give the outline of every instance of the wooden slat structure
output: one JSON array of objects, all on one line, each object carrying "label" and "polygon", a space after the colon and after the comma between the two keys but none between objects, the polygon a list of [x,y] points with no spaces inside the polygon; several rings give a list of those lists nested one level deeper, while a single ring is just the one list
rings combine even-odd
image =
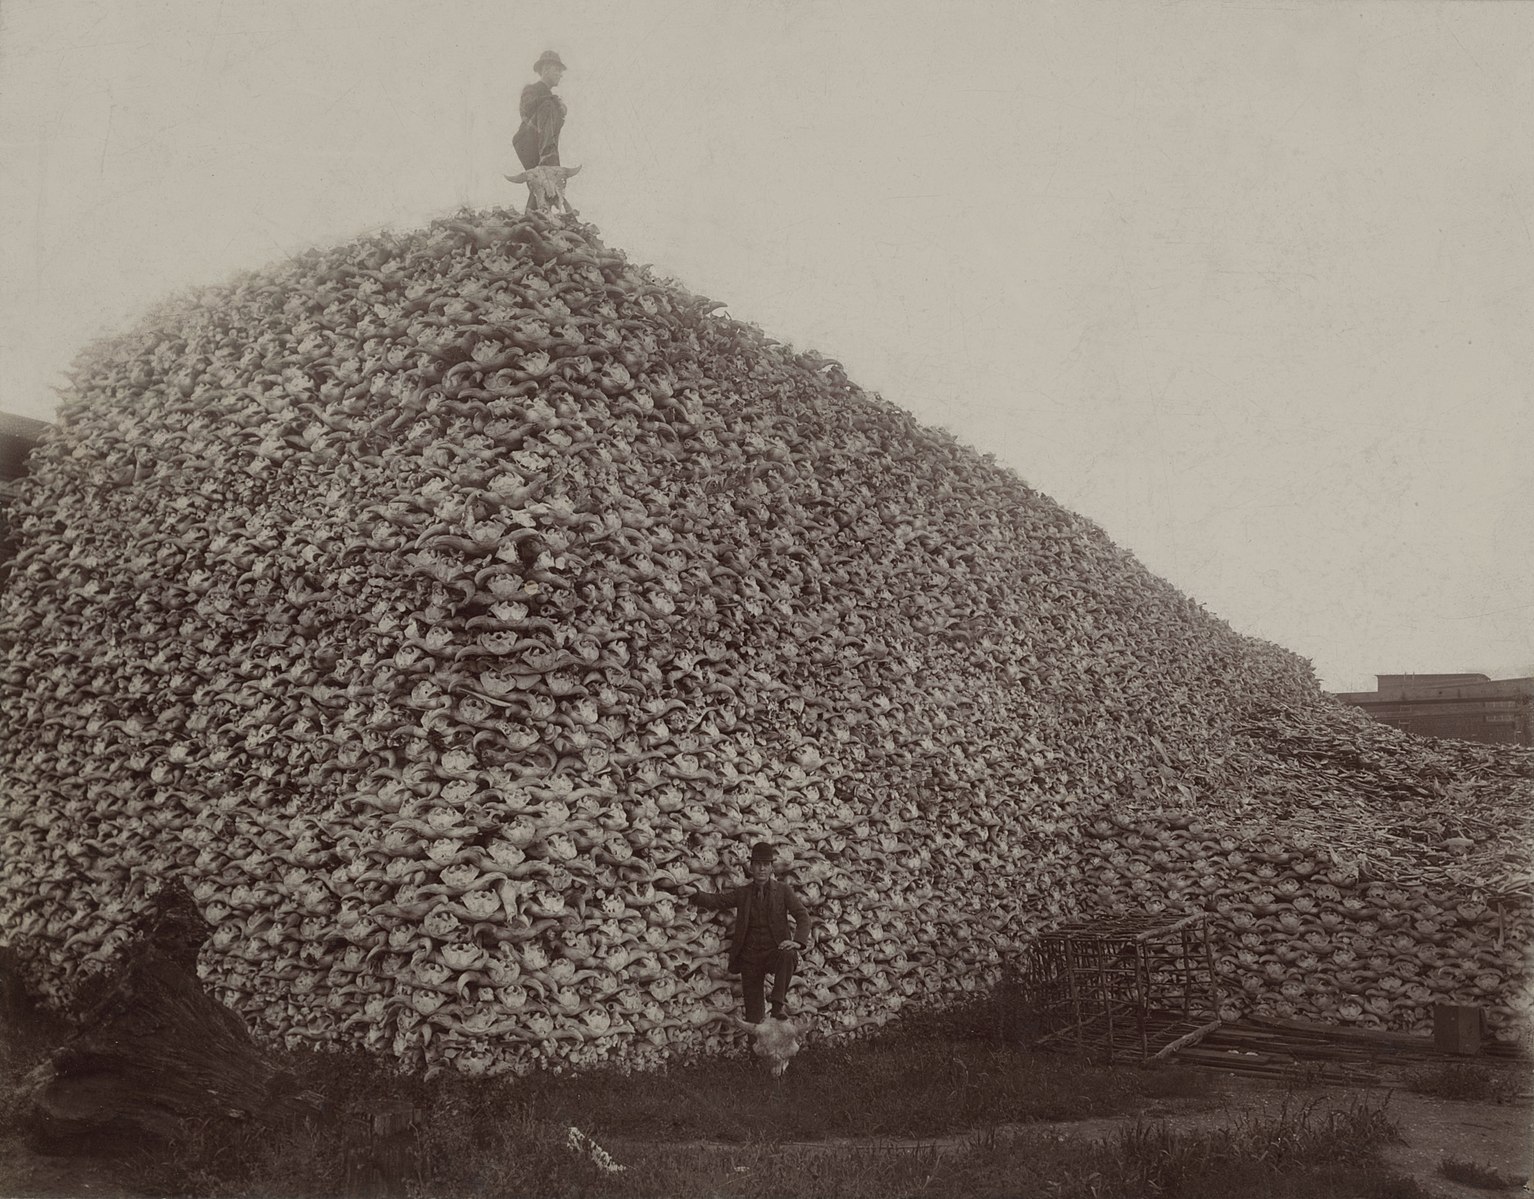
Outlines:
[{"label": "wooden slat structure", "polygon": [[1220,1025],[1214,966],[1205,915],[1170,917],[1144,914],[1109,916],[1066,923],[1038,937],[1022,981],[1039,1018],[1043,1034],[1040,1047],[1069,1048],[1110,1061],[1160,1059],[1196,1043]]},{"label": "wooden slat structure", "polygon": [[[1464,1055],[1440,1048],[1430,1036],[1329,1025],[1252,1014],[1213,1031],[1197,1045],[1177,1054],[1180,1062],[1251,1075],[1353,1085],[1380,1085],[1387,1069],[1466,1061]],[[1509,1065],[1526,1060],[1517,1045],[1486,1043],[1479,1058],[1488,1064]]]}]

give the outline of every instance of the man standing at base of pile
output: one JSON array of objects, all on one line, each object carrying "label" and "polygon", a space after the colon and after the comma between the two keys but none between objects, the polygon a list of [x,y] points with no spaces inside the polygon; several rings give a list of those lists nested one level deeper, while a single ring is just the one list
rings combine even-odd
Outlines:
[{"label": "man standing at base of pile", "polygon": [[[539,166],[560,166],[559,139],[567,111],[564,101],[553,93],[566,69],[559,55],[551,50],[543,53],[533,66],[540,80],[523,88],[519,103],[520,125],[513,138],[513,146],[524,169],[529,170]],[[538,194],[533,190],[531,203],[537,206]]]},{"label": "man standing at base of pile", "polygon": [[[775,852],[767,841],[754,844],[750,858],[751,883],[719,893],[697,891],[687,897],[695,906],[708,910],[736,909],[728,960],[728,970],[741,976],[747,1023],[759,1024],[765,1016],[764,990],[766,974],[774,975],[771,1015],[776,1019],[787,1018],[787,991],[797,964],[798,952],[808,944],[811,927],[809,912],[788,885],[773,879]],[[791,915],[794,926],[792,938],[789,934],[788,922]]]}]

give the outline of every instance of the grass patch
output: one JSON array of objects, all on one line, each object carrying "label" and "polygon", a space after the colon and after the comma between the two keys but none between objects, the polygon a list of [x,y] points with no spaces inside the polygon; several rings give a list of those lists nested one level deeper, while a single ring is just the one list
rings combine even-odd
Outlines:
[{"label": "grass patch", "polygon": [[[622,1177],[622,1193],[673,1193],[688,1142],[722,1142],[754,1155],[739,1174],[758,1180],[789,1172],[804,1180],[830,1179],[826,1152],[786,1167],[783,1146],[794,1141],[917,1139],[964,1133],[976,1128],[1121,1114],[1170,1098],[1199,1097],[1214,1103],[1209,1075],[1182,1068],[1105,1068],[988,1039],[939,1039],[948,1028],[904,1026],[848,1045],[809,1047],[781,1080],[774,1080],[742,1040],[738,1053],[680,1063],[660,1072],[593,1071],[478,1080],[445,1073],[430,1079],[400,1074],[383,1059],[351,1053],[274,1052],[273,1063],[292,1077],[291,1088],[321,1095],[321,1114],[278,1129],[216,1117],[189,1124],[176,1144],[148,1146],[121,1159],[115,1170],[127,1189],[154,1195],[338,1194],[348,1189],[348,1165],[368,1143],[369,1116],[381,1099],[404,1100],[417,1112],[411,1157],[416,1184],[425,1194],[560,1193],[554,1183],[566,1178],[575,1193],[605,1193],[613,1179],[565,1145],[572,1125],[613,1150],[642,1141],[646,1150]],[[911,1151],[885,1150],[842,1180],[847,1187],[915,1170]],[[37,1042],[27,1064],[43,1056]]]},{"label": "grass patch", "polygon": [[1437,1168],[1438,1174],[1451,1181],[1479,1189],[1490,1190],[1510,1190],[1517,1186],[1517,1182],[1504,1176],[1489,1166],[1446,1155]]},{"label": "grass patch", "polygon": [[658,1146],[641,1151],[630,1164],[625,1182],[599,1194],[713,1196],[746,1199],[808,1194],[846,1199],[926,1195],[964,1195],[982,1199],[1014,1199],[1019,1195],[1047,1195],[1065,1199],[1143,1199],[1147,1196],[1174,1195],[1190,1199],[1312,1199],[1318,1195],[1354,1195],[1370,1199],[1429,1199],[1429,1193],[1382,1165],[1380,1147],[1395,1135],[1381,1108],[1361,1105],[1347,1113],[1322,1116],[1297,1105],[1271,1121],[1245,1121],[1207,1132],[1178,1132],[1163,1124],[1137,1123],[1117,1138],[1089,1144],[1041,1130],[982,1131],[957,1148],[870,1145],[836,1151],[751,1145],[703,1159],[696,1150]]},{"label": "grass patch", "polygon": [[[810,1194],[831,1199],[887,1199],[899,1196],[962,1194],[980,1199],[1010,1199],[1021,1194],[1051,1195],[1061,1199],[1136,1199],[1171,1194],[1187,1199],[1310,1199],[1318,1195],[1350,1195],[1373,1199],[1428,1199],[1430,1193],[1384,1167],[1379,1148],[1395,1135],[1381,1108],[1361,1105],[1348,1112],[1322,1115],[1296,1104],[1271,1120],[1243,1119],[1216,1129],[1181,1133],[1162,1123],[1137,1123],[1110,1140],[1089,1143],[1044,1130],[982,1130],[955,1144],[786,1145],[759,1138],[715,1148],[664,1142],[629,1146],[613,1153],[623,1170],[612,1173],[568,1145],[566,1127],[521,1108],[501,1113],[495,1125],[455,1123],[455,1110],[431,1109],[413,1192],[442,1199],[493,1194],[533,1194],[559,1199],[588,1196],[598,1199],[751,1199]],[[257,1161],[246,1160],[242,1176],[201,1170],[153,1193],[235,1199],[248,1196],[337,1194],[343,1185],[334,1165],[349,1151],[346,1143],[311,1125],[304,1137],[268,1146]]]},{"label": "grass patch", "polygon": [[[497,1194],[636,1199],[751,1199],[804,1194],[852,1199],[961,1194],[990,1199],[1034,1193],[1068,1199],[1116,1199],[1160,1194],[1202,1199],[1240,1195],[1257,1199],[1346,1194],[1376,1199],[1425,1199],[1426,1193],[1383,1169],[1378,1148],[1395,1134],[1380,1106],[1321,1116],[1296,1101],[1267,1123],[1248,1118],[1214,1131],[1176,1132],[1163,1123],[1138,1122],[1109,1141],[1089,1143],[1056,1129],[1027,1129],[1027,1122],[1138,1111],[1157,1098],[1208,1092],[1208,1075],[1182,1070],[1103,1069],[992,1043],[901,1040],[890,1037],[803,1054],[783,1081],[775,1084],[753,1057],[693,1062],[656,1074],[601,1073],[483,1080],[400,1076],[381,1060],[353,1054],[277,1054],[299,1085],[325,1096],[324,1114],[276,1128],[211,1120],[189,1126],[182,1139],[120,1162],[115,1179],[124,1192],[217,1199],[342,1194],[356,1186],[356,1164],[381,1148],[369,1143],[367,1117],[380,1099],[406,1099],[416,1109],[415,1125],[387,1147],[400,1152],[411,1193],[439,1199]],[[570,1141],[570,1126],[579,1127],[624,1167],[615,1173]]]},{"label": "grass patch", "polygon": [[[1220,1099],[1209,1074],[1185,1068],[1100,1067],[1062,1056],[1034,1053],[964,1023],[964,1013],[938,1021],[905,1021],[872,1038],[841,1046],[810,1046],[776,1082],[742,1043],[736,1055],[688,1061],[654,1074],[615,1070],[486,1079],[400,1075],[384,1060],[359,1054],[275,1053],[273,1062],[292,1076],[293,1088],[322,1095],[321,1113],[277,1127],[215,1118],[189,1124],[174,1144],[152,1146],[113,1164],[113,1181],[122,1193],[226,1199],[351,1194],[376,1158],[393,1156],[412,1194],[440,1199],[498,1194],[686,1199],[750,1199],[807,1194],[855,1199],[961,1194],[990,1199],[1027,1194],[1098,1199],[1163,1194],[1198,1199],[1237,1195],[1266,1199],[1343,1193],[1377,1199],[1423,1199],[1426,1193],[1383,1169],[1377,1148],[1394,1133],[1381,1109],[1360,1107],[1341,1116],[1319,1116],[1296,1102],[1275,1121],[1238,1123],[1216,1131],[1182,1132],[1142,1120],[1106,1143],[1028,1125],[1137,1112],[1168,1098]],[[371,1138],[369,1116],[383,1100],[405,1101],[415,1113],[413,1126],[380,1141]],[[45,1038],[5,1061],[8,1101],[20,1068],[46,1053]],[[571,1146],[570,1128],[578,1128],[623,1168],[613,1172],[584,1145]]]},{"label": "grass patch", "polygon": [[864,1042],[804,1052],[782,1079],[774,1082],[751,1055],[697,1061],[647,1075],[610,1071],[570,1077],[521,1080],[513,1089],[532,1109],[603,1135],[634,1139],[809,1140],[830,1137],[924,1137],[966,1130],[982,1125],[1075,1119],[1133,1111],[1157,1099],[1212,1097],[1209,1076],[1185,1068],[1139,1069],[1095,1067],[1064,1057],[1036,1053],[999,1043],[907,1039],[893,1032]]},{"label": "grass patch", "polygon": [[1378,1163],[1380,1146],[1399,1137],[1381,1107],[1359,1102],[1345,1112],[1316,1117],[1314,1106],[1286,1100],[1278,1116],[1268,1122],[1245,1116],[1222,1128],[1177,1134],[1166,1126],[1137,1123],[1124,1132],[1103,1161],[1101,1171],[1120,1194],[1174,1194],[1195,1198],[1235,1195],[1330,1193],[1338,1183],[1357,1184],[1358,1163]]},{"label": "grass patch", "polygon": [[1485,1065],[1459,1062],[1445,1062],[1408,1070],[1401,1074],[1401,1085],[1407,1090],[1432,1097],[1463,1101],[1505,1103],[1514,1097],[1516,1086],[1505,1072]]},{"label": "grass patch", "polygon": [[[210,1125],[190,1131],[185,1140],[125,1162],[120,1181],[137,1193],[177,1199],[267,1199],[272,1196],[314,1197],[383,1192],[367,1190],[369,1159],[378,1149],[355,1120],[313,1119],[276,1131],[250,1124],[236,1129]],[[497,1120],[459,1124],[431,1105],[419,1113],[417,1129],[392,1147],[409,1166],[399,1174],[412,1194],[444,1199],[449,1196],[534,1195],[560,1199],[577,1196],[634,1193],[610,1178],[592,1161],[567,1147],[568,1130],[517,1108],[497,1113]]]}]

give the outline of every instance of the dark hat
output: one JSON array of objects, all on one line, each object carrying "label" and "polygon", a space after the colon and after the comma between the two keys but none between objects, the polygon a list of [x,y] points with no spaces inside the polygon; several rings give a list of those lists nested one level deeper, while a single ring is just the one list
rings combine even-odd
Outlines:
[{"label": "dark hat", "polygon": [[533,69],[535,73],[541,72],[544,66],[553,65],[563,69],[568,69],[556,52],[549,50],[543,53],[536,62]]},{"label": "dark hat", "polygon": [[751,863],[772,863],[776,857],[774,848],[769,842],[757,842],[752,848],[750,857]]}]

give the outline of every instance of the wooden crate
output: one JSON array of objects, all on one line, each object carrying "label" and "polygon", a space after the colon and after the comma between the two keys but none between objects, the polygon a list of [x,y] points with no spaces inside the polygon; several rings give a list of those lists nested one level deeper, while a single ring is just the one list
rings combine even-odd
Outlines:
[{"label": "wooden crate", "polygon": [[1485,1012],[1479,1006],[1447,1004],[1435,1004],[1433,1010],[1434,1045],[1441,1051],[1466,1056],[1480,1055],[1485,1026]]},{"label": "wooden crate", "polygon": [[1109,1060],[1159,1060],[1219,1028],[1217,988],[1206,915],[1185,916],[1119,915],[1069,922],[1039,936],[1020,976],[1044,1031],[1037,1043],[1045,1047],[1070,1048]]}]

